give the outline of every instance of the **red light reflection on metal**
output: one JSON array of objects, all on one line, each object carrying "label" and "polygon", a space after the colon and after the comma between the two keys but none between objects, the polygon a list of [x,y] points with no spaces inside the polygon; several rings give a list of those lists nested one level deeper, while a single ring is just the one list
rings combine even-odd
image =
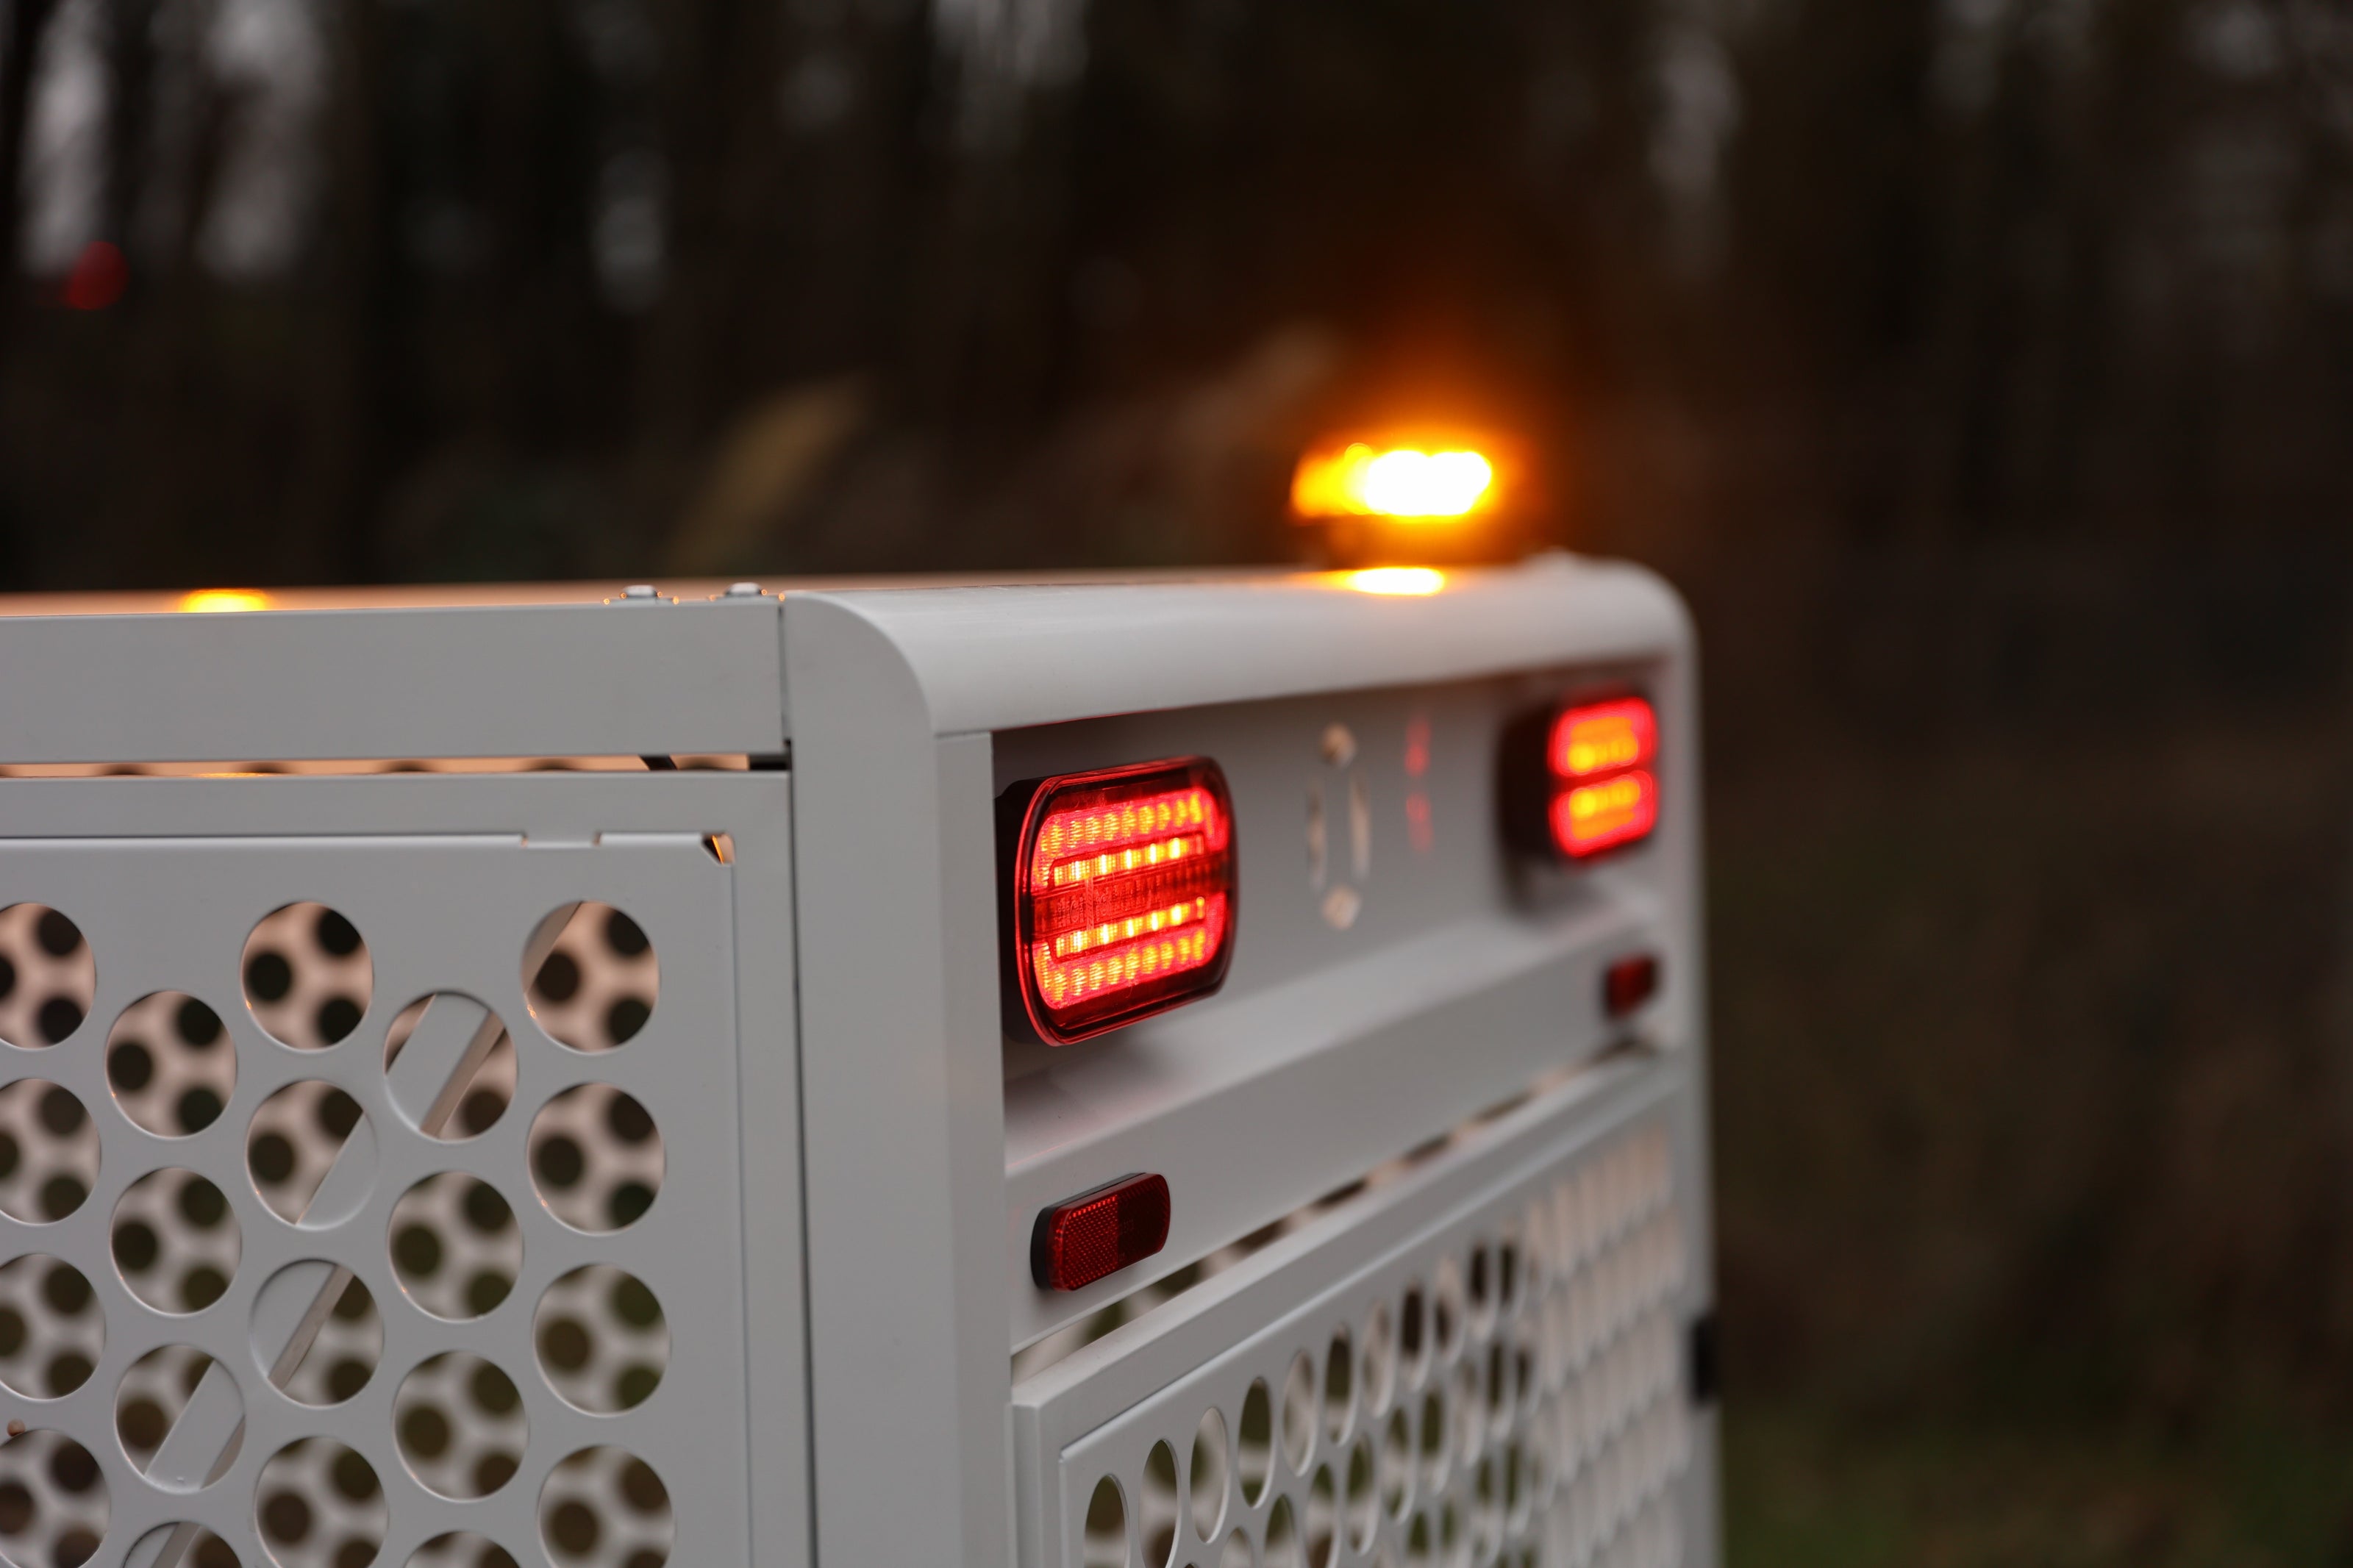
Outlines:
[{"label": "red light reflection on metal", "polygon": [[126,289],[129,278],[128,266],[119,247],[103,240],[96,240],[84,247],[69,273],[62,289],[62,300],[69,309],[84,311],[102,310],[116,302]]}]

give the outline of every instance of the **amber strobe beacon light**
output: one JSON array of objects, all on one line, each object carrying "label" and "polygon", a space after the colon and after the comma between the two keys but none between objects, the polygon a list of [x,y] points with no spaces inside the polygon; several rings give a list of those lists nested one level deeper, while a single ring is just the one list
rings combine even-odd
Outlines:
[{"label": "amber strobe beacon light", "polygon": [[1527,548],[1530,489],[1519,442],[1492,432],[1394,431],[1338,437],[1317,443],[1303,455],[1294,470],[1290,498],[1291,518],[1326,564],[1345,568],[1398,565],[1448,565],[1509,559]]}]

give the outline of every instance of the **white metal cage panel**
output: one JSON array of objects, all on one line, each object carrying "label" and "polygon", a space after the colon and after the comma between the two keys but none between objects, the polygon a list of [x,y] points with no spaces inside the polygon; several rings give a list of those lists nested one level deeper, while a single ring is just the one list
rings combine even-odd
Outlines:
[{"label": "white metal cage panel", "polygon": [[1702,1435],[1687,1385],[1687,1324],[1705,1292],[1697,1257],[1704,1206],[1691,1201],[1690,1079],[1655,1062],[1613,1089],[1581,1082],[1551,1092],[1389,1185],[1372,1189],[1293,1237],[1016,1389],[1026,1568],[1360,1568],[1364,1564],[1662,1568],[1710,1561],[1714,1531]]},{"label": "white metal cage panel", "polygon": [[510,837],[21,838],[0,841],[0,1400],[29,1430],[0,1447],[0,1558],[19,1568],[103,1563],[334,1568],[512,1561],[618,1568],[749,1561],[743,1251],[732,875],[694,834],[638,834],[553,844]]}]

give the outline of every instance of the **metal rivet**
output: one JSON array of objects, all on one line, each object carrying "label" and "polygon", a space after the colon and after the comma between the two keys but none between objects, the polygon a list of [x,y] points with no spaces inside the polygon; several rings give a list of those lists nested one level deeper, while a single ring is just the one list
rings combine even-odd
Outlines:
[{"label": "metal rivet", "polygon": [[623,596],[628,599],[650,599],[657,596],[656,587],[652,584],[640,584],[627,586],[623,592]]},{"label": "metal rivet", "polygon": [[734,597],[759,597],[763,592],[760,584],[754,582],[737,582],[730,585],[726,590],[726,596]]}]

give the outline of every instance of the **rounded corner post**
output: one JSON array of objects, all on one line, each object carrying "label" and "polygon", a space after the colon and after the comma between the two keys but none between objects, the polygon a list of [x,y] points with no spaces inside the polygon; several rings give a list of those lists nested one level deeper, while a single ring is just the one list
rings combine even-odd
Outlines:
[{"label": "rounded corner post", "polygon": [[990,742],[987,733],[938,735],[919,676],[888,633],[847,596],[808,594],[786,599],[784,636],[794,727],[797,854],[817,1560],[979,1564],[1006,1559],[1012,1538],[1007,1421],[1010,1385],[1003,1230],[1003,1132]]}]

